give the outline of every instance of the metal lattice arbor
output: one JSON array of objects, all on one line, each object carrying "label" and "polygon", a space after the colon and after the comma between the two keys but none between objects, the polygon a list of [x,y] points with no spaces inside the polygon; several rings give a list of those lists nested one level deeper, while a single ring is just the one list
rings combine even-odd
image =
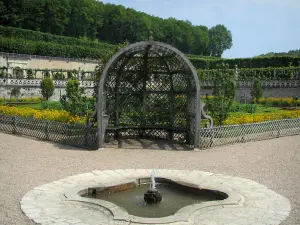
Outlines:
[{"label": "metal lattice arbor", "polygon": [[[104,122],[106,113],[109,117],[107,132],[117,137],[143,137],[173,140],[198,147],[199,143],[200,116],[200,86],[197,74],[193,66],[186,56],[174,47],[163,43],[152,41],[146,41],[129,45],[118,52],[112,57],[106,65],[101,76],[99,85],[97,117],[99,137],[103,137],[105,130]],[[99,148],[102,148],[104,144],[103,138],[99,138]]]}]

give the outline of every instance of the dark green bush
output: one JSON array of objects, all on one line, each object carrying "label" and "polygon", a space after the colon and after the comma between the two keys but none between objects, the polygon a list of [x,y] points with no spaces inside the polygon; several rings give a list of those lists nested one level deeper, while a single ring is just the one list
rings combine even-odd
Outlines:
[{"label": "dark green bush", "polygon": [[213,78],[213,93],[212,93],[214,97],[211,99],[207,98],[208,102],[208,108],[214,120],[217,125],[223,125],[223,123],[227,118],[231,109],[235,95],[236,87],[234,80],[234,74],[228,70],[228,66],[224,64],[221,64],[218,71]]},{"label": "dark green bush", "polygon": [[255,113],[256,109],[257,109],[257,105],[255,104],[247,104],[246,107],[248,113]]},{"label": "dark green bush", "polygon": [[18,97],[19,97],[20,93],[20,88],[13,88],[11,91],[11,96]]},{"label": "dark green bush", "polygon": [[88,109],[88,102],[84,92],[84,88],[80,87],[80,84],[78,80],[74,78],[72,78],[68,80],[66,88],[66,95],[63,95],[60,100],[63,109],[64,109],[73,115],[79,115],[86,114],[86,113]]},{"label": "dark green bush", "polygon": [[54,85],[52,80],[48,77],[44,78],[41,82],[40,89],[41,87],[41,92],[44,98],[47,100],[53,95],[54,91]]},{"label": "dark green bush", "polygon": [[33,77],[33,70],[32,69],[28,69],[27,72],[27,77],[28,79],[32,79]]},{"label": "dark green bush", "polygon": [[251,92],[252,102],[255,103],[261,98],[263,97],[263,90],[260,82],[259,79],[255,78],[253,84],[251,88]]},{"label": "dark green bush", "polygon": [[53,74],[53,79],[56,80],[64,80],[65,79],[65,75],[61,72],[57,72]]}]

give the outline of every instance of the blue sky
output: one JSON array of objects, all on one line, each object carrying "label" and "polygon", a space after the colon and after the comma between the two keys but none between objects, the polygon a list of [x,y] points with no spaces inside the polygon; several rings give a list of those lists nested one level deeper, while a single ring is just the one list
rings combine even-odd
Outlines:
[{"label": "blue sky", "polygon": [[224,52],[223,57],[231,58],[244,57],[250,57],[269,52],[282,52],[296,49],[300,49],[300,0],[103,0],[103,2],[123,5],[148,14],[166,18],[172,17],[182,20],[189,20],[195,25],[204,25],[210,28],[218,24],[223,24],[232,32],[233,38],[233,48]]}]

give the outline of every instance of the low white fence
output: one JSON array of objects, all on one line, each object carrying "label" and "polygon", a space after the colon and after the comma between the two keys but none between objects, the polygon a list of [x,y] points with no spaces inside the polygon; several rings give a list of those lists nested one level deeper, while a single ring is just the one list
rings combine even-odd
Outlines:
[{"label": "low white fence", "polygon": [[299,135],[300,133],[300,118],[295,119],[288,119],[272,121],[269,121],[258,123],[239,125],[219,126],[221,127],[205,128],[200,130],[200,149],[205,149],[213,147],[233,144],[240,143],[263,140],[282,137],[284,136]]}]

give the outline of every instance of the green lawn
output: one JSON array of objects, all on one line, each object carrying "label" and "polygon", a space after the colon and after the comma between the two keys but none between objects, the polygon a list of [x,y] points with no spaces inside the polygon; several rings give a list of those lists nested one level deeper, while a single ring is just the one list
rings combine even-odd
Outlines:
[{"label": "green lawn", "polygon": [[236,112],[230,112],[229,115],[234,116],[232,115],[248,114],[253,114],[251,115],[266,113],[275,113],[281,111],[281,109],[280,108],[272,107],[266,107],[262,105],[256,105],[255,110],[255,111],[251,113],[251,110],[249,110],[248,112],[247,107],[251,107],[249,105],[247,106],[243,104],[239,104],[243,107],[238,111]]},{"label": "green lawn", "polygon": [[57,110],[61,109],[61,103],[58,101],[42,101],[44,102],[40,102],[35,104],[29,104],[19,105],[16,107],[23,108],[28,108],[37,109],[39,110],[44,108],[53,109],[59,109]]}]

